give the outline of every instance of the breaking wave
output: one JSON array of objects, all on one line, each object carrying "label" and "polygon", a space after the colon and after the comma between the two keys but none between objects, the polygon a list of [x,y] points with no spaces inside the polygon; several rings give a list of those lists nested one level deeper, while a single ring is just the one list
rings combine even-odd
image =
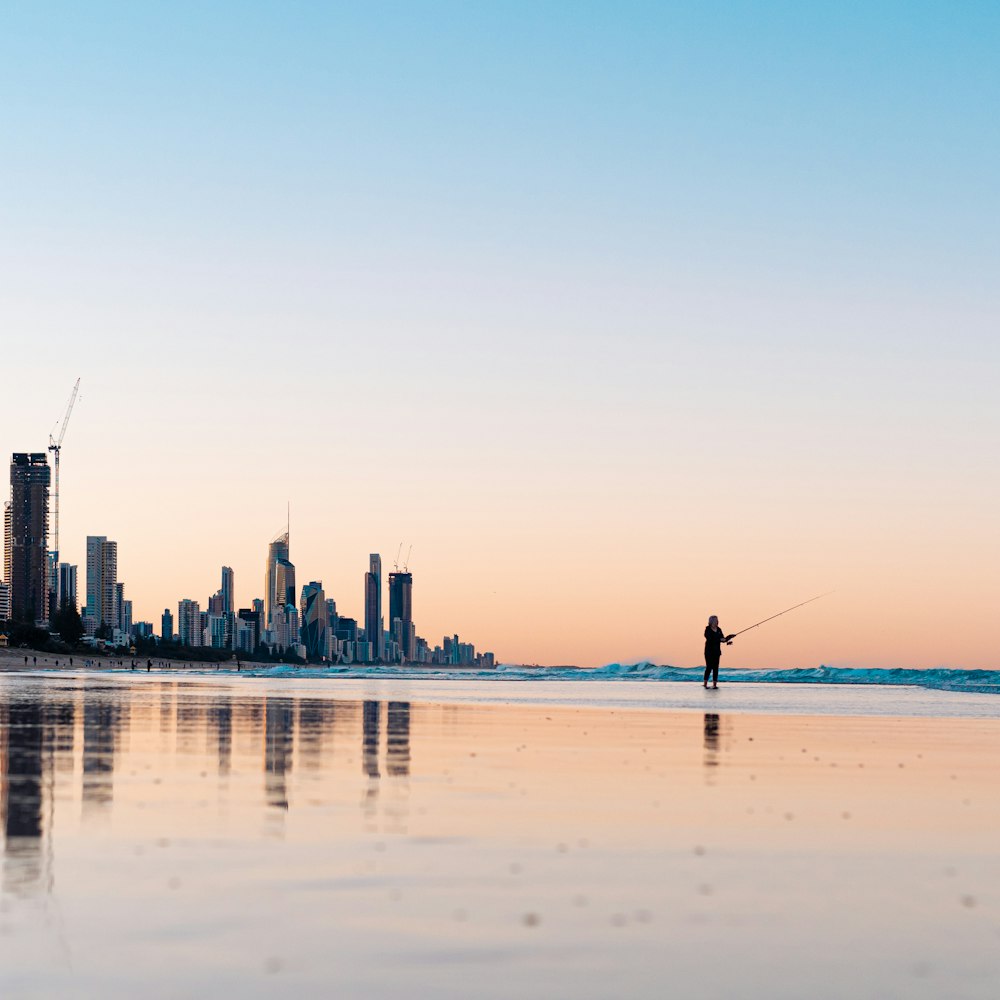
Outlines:
[{"label": "breaking wave", "polygon": [[[881,686],[912,686],[941,690],[992,693],[1000,693],[1000,670],[940,668],[919,669],[899,668],[847,668],[822,666],[811,668],[761,669],[724,669],[721,674],[727,682],[786,684],[876,685]],[[704,668],[680,668],[643,663],[633,664],[611,664],[591,672],[595,679],[638,679],[668,681],[702,681]]]},{"label": "breaking wave", "polygon": [[[265,677],[320,677],[366,679],[460,680],[535,681],[571,681],[575,682],[616,681],[702,682],[703,667],[684,668],[641,662],[632,664],[614,663],[598,668],[556,667],[551,668],[502,665],[490,670],[413,667],[367,667],[360,665],[322,668],[285,666],[245,668],[243,674]],[[1000,694],[1000,670],[969,670],[949,668],[914,669],[902,668],[850,668],[820,666],[813,668],[767,669],[723,669],[721,677],[728,683],[905,686],[960,692]]]}]

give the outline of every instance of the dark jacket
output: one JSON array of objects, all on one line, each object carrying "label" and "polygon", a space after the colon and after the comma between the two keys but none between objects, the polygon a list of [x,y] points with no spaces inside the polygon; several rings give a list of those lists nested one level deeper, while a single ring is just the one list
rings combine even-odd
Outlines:
[{"label": "dark jacket", "polygon": [[705,657],[717,659],[721,656],[721,644],[726,641],[726,635],[721,629],[713,630],[711,626],[706,626],[705,631]]}]

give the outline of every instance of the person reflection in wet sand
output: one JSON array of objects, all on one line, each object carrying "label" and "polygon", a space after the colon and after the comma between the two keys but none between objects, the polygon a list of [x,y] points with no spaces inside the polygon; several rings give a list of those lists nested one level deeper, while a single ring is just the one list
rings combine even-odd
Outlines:
[{"label": "person reflection in wet sand", "polygon": [[704,746],[706,751],[705,760],[705,766],[714,767],[718,765],[717,757],[719,746],[720,716],[715,713],[705,713],[704,718]]}]

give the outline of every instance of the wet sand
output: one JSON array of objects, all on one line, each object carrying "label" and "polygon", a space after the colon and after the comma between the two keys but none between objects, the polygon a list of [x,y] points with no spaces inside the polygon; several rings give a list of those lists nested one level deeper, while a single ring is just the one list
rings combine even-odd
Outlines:
[{"label": "wet sand", "polygon": [[531,703],[521,684],[517,703],[444,703],[421,694],[421,682],[296,685],[291,681],[61,674],[0,676],[0,807],[5,835],[0,893],[0,993],[4,997],[197,997],[228,990],[243,996],[500,997],[995,997],[1000,989],[1000,720],[745,713],[718,699],[705,711]]}]

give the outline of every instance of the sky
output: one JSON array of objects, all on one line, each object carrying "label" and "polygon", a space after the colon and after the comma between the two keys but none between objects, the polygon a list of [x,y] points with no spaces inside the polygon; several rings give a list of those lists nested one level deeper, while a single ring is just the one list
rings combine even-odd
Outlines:
[{"label": "sky", "polygon": [[386,569],[411,546],[416,629],[433,643],[455,632],[508,662],[591,665],[639,659],[698,665],[709,613],[729,632],[824,591],[834,594],[739,639],[723,658],[727,666],[998,666],[990,624],[1000,597],[998,325],[1000,318],[1000,8],[994,3],[184,3],[40,3],[0,3],[0,337],[5,365],[0,452],[44,450],[78,376],[83,381],[62,454],[62,558],[84,565],[86,534],[112,537],[135,619],[153,621],[184,596],[205,602],[230,564],[240,606],[263,594],[265,549],[291,509],[291,553],[300,584],[320,579],[342,614],[360,617],[368,553],[381,552]]}]

